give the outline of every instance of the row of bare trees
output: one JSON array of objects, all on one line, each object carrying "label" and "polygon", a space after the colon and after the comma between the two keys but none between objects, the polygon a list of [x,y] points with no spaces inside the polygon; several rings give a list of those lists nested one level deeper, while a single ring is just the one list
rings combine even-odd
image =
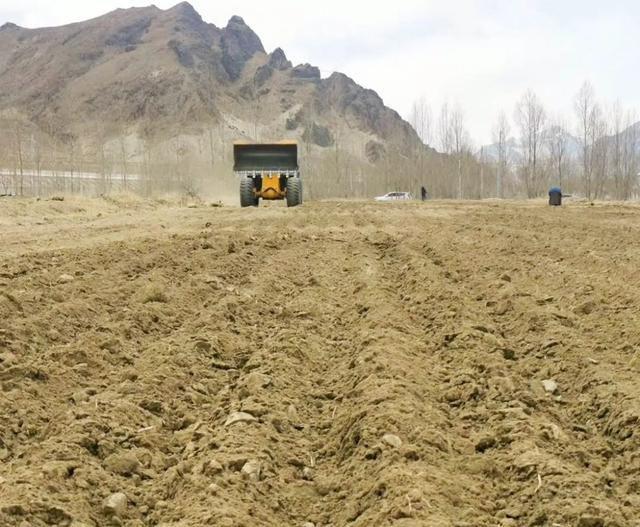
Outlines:
[{"label": "row of bare trees", "polygon": [[[639,196],[640,150],[640,124],[634,111],[625,108],[619,103],[607,106],[598,101],[592,86],[585,82],[573,99],[573,111],[570,117],[551,114],[534,91],[526,91],[517,102],[512,114],[501,112],[492,129],[492,144],[481,148],[473,144],[463,108],[458,103],[446,102],[435,113],[424,97],[414,104],[410,120],[420,139],[406,145],[380,144],[380,157],[375,163],[364,160],[361,145],[354,146],[342,120],[338,119],[331,130],[332,143],[322,149],[303,137],[302,167],[305,173],[307,196],[312,198],[347,197],[363,198],[394,190],[412,191],[417,195],[423,185],[432,197],[459,199],[526,197],[531,198],[544,195],[550,186],[561,186],[564,191],[592,199],[633,199]],[[98,194],[121,191],[134,191],[148,196],[166,193],[210,195],[236,195],[236,184],[232,172],[231,147],[233,133],[221,123],[215,123],[198,135],[160,139],[132,137],[124,130],[109,130],[87,142],[72,134],[35,126],[18,115],[4,114],[0,118],[0,194],[43,195],[61,192],[81,192]],[[302,123],[305,128],[316,124]]]},{"label": "row of bare trees", "polygon": [[[61,134],[60,129],[42,129],[17,116],[2,116],[0,120],[0,194],[43,196],[62,193],[77,193],[95,195],[129,191],[149,196],[171,193],[225,198],[237,196],[237,182],[233,176],[232,144],[235,134],[219,122],[198,134],[171,138],[140,137],[129,134],[124,130],[107,130],[81,138],[70,133]],[[459,107],[443,108],[442,127],[448,128],[444,154],[437,153],[415,140],[415,156],[408,152],[406,146],[379,142],[379,159],[370,162],[364,159],[363,145],[354,141],[341,118],[330,129],[332,144],[322,148],[307,136],[303,136],[301,146],[301,161],[305,179],[305,193],[308,198],[350,197],[365,198],[395,190],[419,193],[421,185],[427,185],[432,195],[452,198],[473,196],[461,193],[465,182],[473,180],[476,162],[469,147],[470,142],[464,126],[464,115]],[[424,126],[431,124],[431,117],[424,115]],[[305,129],[314,126],[314,120],[303,123]],[[449,180],[449,173],[456,173],[455,183]],[[424,129],[421,135],[426,138],[432,133]],[[425,181],[424,174],[429,174],[429,180]],[[261,132],[255,124],[255,133]]]},{"label": "row of bare trees", "polygon": [[232,180],[228,140],[217,130],[212,130],[196,139],[179,137],[162,141],[132,137],[123,133],[104,134],[82,142],[77,136],[41,129],[19,116],[0,117],[0,195],[41,196],[64,193],[96,195],[117,192],[134,192],[149,196],[169,193],[188,194],[204,194],[206,189],[227,184]]},{"label": "row of bare trees", "polygon": [[588,199],[612,196],[617,199],[628,199],[636,195],[640,166],[638,155],[640,147],[638,132],[637,116],[633,110],[625,110],[618,100],[607,112],[596,99],[593,88],[589,83],[585,83],[575,97],[574,105],[577,118],[581,152],[581,163],[584,192]]},{"label": "row of bare trees", "polygon": [[523,181],[527,197],[536,197],[551,183],[566,188],[589,199],[631,199],[637,196],[640,154],[637,117],[633,110],[624,110],[619,101],[607,108],[596,99],[593,87],[589,82],[585,82],[573,98],[573,125],[568,118],[550,116],[535,93],[528,91],[517,104],[515,117],[519,133],[519,143],[522,161],[514,164],[514,169]]},{"label": "row of bare trees", "polygon": [[[516,103],[511,120],[506,112],[500,112],[492,129],[492,144],[482,148],[473,145],[465,124],[465,115],[459,104],[444,103],[436,117],[425,99],[421,98],[414,104],[410,119],[411,123],[426,144],[435,145],[439,151],[453,158],[444,176],[448,182],[448,190],[442,193],[442,197],[453,196],[458,198],[495,197],[536,197],[545,194],[550,186],[560,186],[564,190],[589,199],[611,199],[626,200],[638,197],[640,169],[640,125],[635,111],[623,108],[619,101],[608,107],[598,101],[591,83],[585,82],[573,98],[573,114],[570,118],[550,113],[536,93],[527,90]],[[423,172],[424,163],[420,161],[415,169],[421,180],[434,185],[434,175]]]},{"label": "row of bare trees", "polygon": [[431,196],[455,199],[475,199],[485,194],[485,186],[491,184],[492,176],[486,169],[483,159],[484,155],[482,150],[476,156],[470,134],[467,128],[465,112],[459,103],[445,102],[435,115],[425,97],[414,103],[410,118],[410,122],[422,140],[427,145],[434,145],[434,149],[427,150],[418,145],[413,170],[416,175],[414,179],[419,186],[425,186]]}]

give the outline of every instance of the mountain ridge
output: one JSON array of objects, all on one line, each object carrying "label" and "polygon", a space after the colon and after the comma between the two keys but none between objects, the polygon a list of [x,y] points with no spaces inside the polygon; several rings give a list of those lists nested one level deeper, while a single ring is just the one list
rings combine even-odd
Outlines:
[{"label": "mountain ridge", "polygon": [[410,151],[423,146],[413,128],[374,91],[361,86],[346,74],[335,72],[323,79],[318,68],[309,64],[293,65],[280,47],[267,54],[259,36],[236,14],[223,29],[205,21],[190,3],[182,2],[166,10],[153,6],[118,9],[89,20],[55,27],[28,29],[7,22],[0,29],[0,115],[15,114],[60,140],[93,143],[86,150],[98,151],[97,144],[123,136],[132,137],[131,156],[139,158],[143,141],[165,142],[178,135],[201,137],[213,128],[220,148],[233,139],[272,140],[279,138],[296,138],[321,157],[338,144],[353,161],[368,165],[376,165],[388,156],[408,155]]}]

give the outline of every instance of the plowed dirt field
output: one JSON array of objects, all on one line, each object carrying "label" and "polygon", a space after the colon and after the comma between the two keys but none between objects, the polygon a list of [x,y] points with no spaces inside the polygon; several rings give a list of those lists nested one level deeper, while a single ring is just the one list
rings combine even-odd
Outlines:
[{"label": "plowed dirt field", "polygon": [[5,526],[384,526],[556,526],[605,527],[640,526],[640,207],[574,204],[556,210],[539,203],[475,203],[379,204],[340,202],[311,203],[292,211],[280,206],[248,210],[139,201],[128,199],[0,202],[0,525]]}]

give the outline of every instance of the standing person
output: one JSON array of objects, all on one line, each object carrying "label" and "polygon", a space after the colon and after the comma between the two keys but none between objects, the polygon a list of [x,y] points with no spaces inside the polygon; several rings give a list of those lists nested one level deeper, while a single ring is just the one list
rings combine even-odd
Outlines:
[{"label": "standing person", "polygon": [[421,188],[421,199],[422,201],[426,201],[428,197],[427,191],[425,187],[423,185]]}]

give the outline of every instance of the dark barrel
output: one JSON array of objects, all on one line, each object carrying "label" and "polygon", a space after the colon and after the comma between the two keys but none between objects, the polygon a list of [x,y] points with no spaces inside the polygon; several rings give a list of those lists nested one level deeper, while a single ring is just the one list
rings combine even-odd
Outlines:
[{"label": "dark barrel", "polygon": [[234,171],[238,172],[281,171],[298,171],[297,144],[236,144],[234,147]]},{"label": "dark barrel", "polygon": [[562,191],[559,187],[554,187],[549,190],[549,205],[552,206],[561,206],[562,204]]}]

